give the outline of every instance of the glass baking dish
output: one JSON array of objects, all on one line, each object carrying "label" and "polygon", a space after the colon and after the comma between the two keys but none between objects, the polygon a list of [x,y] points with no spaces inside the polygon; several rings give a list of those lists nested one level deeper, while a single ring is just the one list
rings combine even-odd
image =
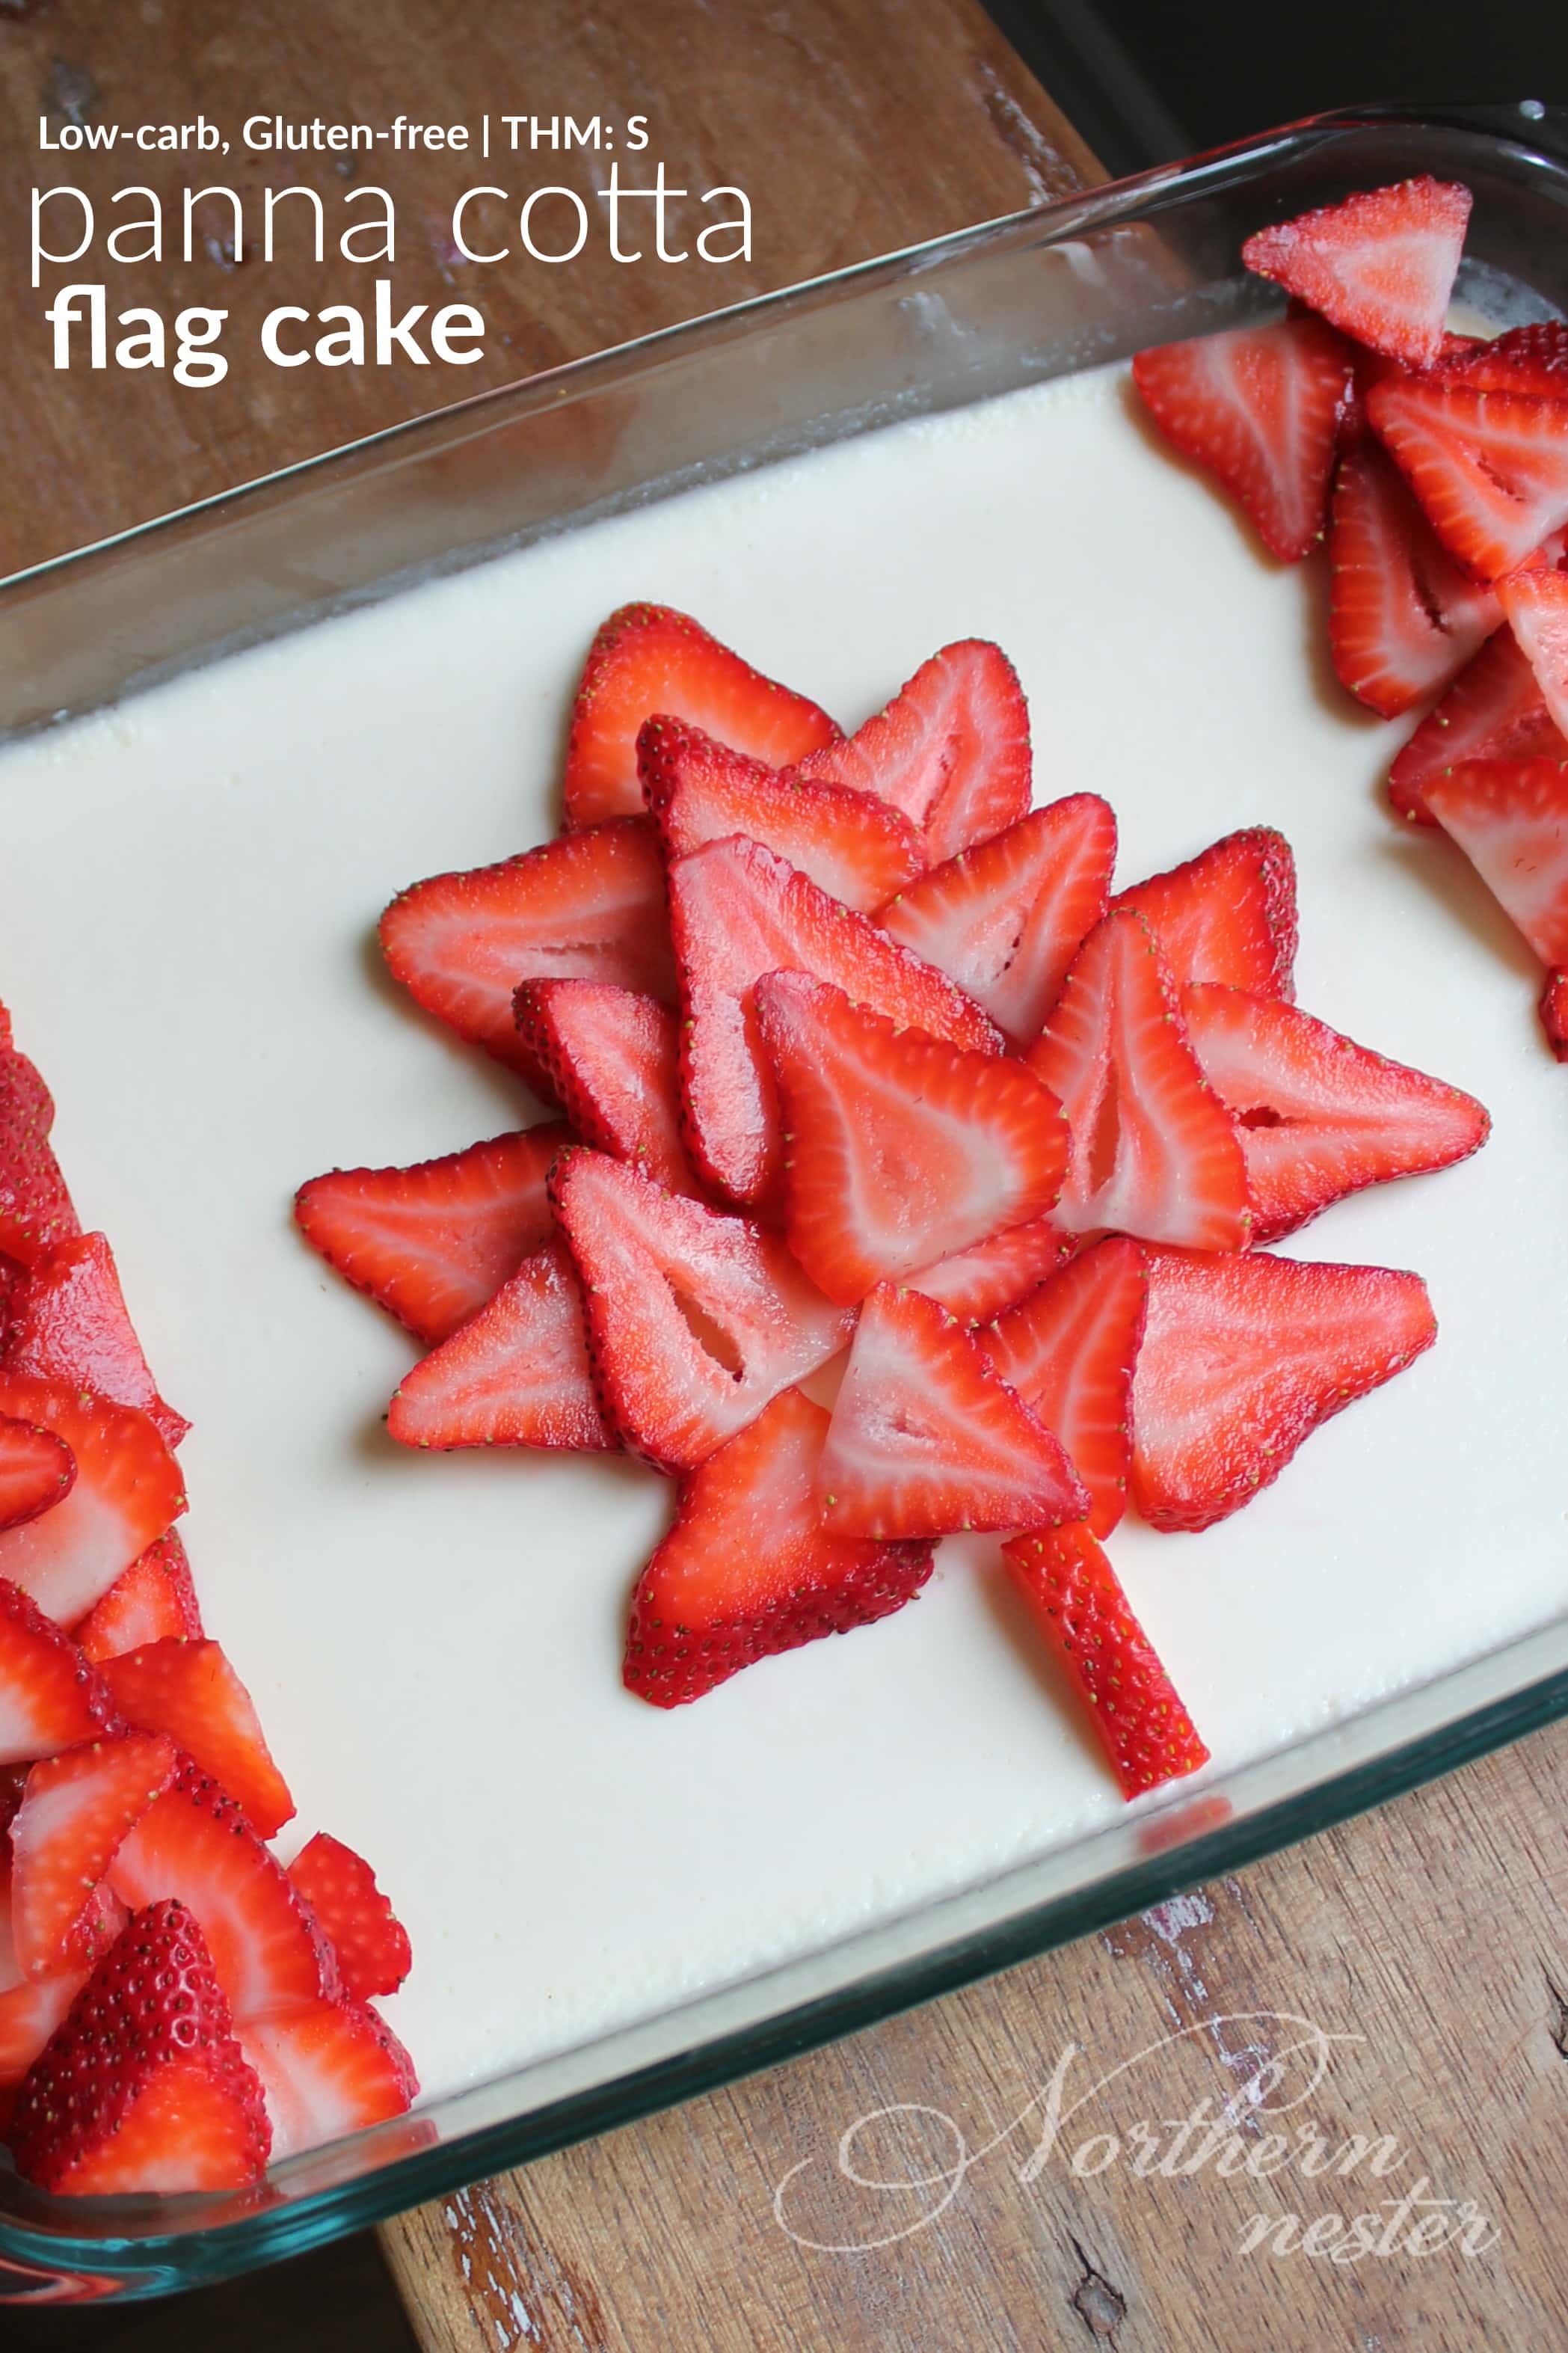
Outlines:
[{"label": "glass baking dish", "polygon": [[[1241,238],[1263,221],[1419,171],[1466,181],[1477,196],[1462,293],[1509,320],[1568,311],[1568,113],[1527,103],[1416,115],[1390,108],[1322,118],[1184,165],[1163,168],[768,298],[464,404],[21,575],[0,586],[0,731],[10,736],[123,695],[195,664],[594,518],[916,414],[949,409],[1268,308],[1270,293],[1239,269]],[[1568,1618],[1204,1787],[911,1914],[283,2166],[245,2197],[79,2203],[47,2199],[0,2170],[0,2301],[55,2302],[164,2293],[274,2261],[717,2084],[1070,1939],[1381,1801],[1568,1711]]]}]

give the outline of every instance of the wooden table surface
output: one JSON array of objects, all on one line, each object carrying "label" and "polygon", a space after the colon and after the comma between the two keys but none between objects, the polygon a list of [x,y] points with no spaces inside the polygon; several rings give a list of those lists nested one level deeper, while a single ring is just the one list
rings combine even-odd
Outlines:
[{"label": "wooden table surface", "polygon": [[[847,2042],[398,2220],[382,2236],[416,2338],[431,2353],[604,2353],[689,2346],[743,2353],[1107,2346],[1120,2353],[1545,2347],[1568,2341],[1568,2274],[1555,2195],[1568,2094],[1568,1939],[1563,1918],[1568,1729],[1552,1731],[1318,1841]],[[55,376],[16,228],[5,242],[5,559],[26,563],[462,394],[732,300],[1062,192],[1094,174],[1093,160],[971,0],[608,0],[584,12],[540,1],[320,0],[212,11],[195,0],[2,0],[0,71],[8,217],[20,222],[29,180],[68,177],[102,199],[129,174],[100,158],[35,157],[36,121],[331,115],[472,121],[482,110],[647,114],[674,180],[745,185],[756,207],[754,259],[728,270],[616,266],[590,253],[570,268],[476,271],[455,254],[443,226],[455,191],[491,174],[454,156],[399,164],[394,185],[408,232],[395,271],[402,301],[479,301],[493,326],[486,362],[458,377],[405,367],[282,375],[249,364],[211,393],[183,392],[163,376]],[[353,2247],[166,2312],[67,2323],[70,2342],[407,2344],[401,2316],[378,2307],[369,2250]],[[316,304],[362,293],[349,270],[237,268],[216,247],[164,270],[163,302],[226,302],[243,325],[282,299]],[[1068,2115],[1041,2162],[1041,2096],[1055,2076]],[[7,2345],[67,2343],[51,2321],[6,2318]],[[289,160],[329,201],[343,185],[327,154]],[[858,2189],[835,2161],[847,2128],[854,2170],[928,2188]],[[221,175],[251,189],[289,177],[253,156]],[[176,189],[178,159],[151,157],[134,176]],[[592,192],[584,158],[561,158],[551,174]],[[147,299],[143,273],[122,273],[125,301]],[[1286,2061],[1315,2031],[1335,2042]],[[1177,2149],[1173,2120],[1199,2117]]]}]

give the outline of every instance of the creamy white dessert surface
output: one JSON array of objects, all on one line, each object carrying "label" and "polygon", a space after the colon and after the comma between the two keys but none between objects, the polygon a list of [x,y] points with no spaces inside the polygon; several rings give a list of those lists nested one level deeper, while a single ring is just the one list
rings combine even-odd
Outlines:
[{"label": "creamy white dessert surface", "polygon": [[514,1081],[437,1033],[382,975],[372,940],[376,913],[410,879],[522,849],[553,828],[564,710],[594,626],[629,597],[673,602],[854,726],[945,639],[993,636],[1016,662],[1031,701],[1038,798],[1092,787],[1116,806],[1126,881],[1247,822],[1282,827],[1300,864],[1300,1001],[1353,1036],[1476,1092],[1495,1114],[1493,1142],[1470,1164],[1343,1203],[1284,1247],[1295,1255],[1408,1265],[1428,1278],[1442,1333],[1433,1354],[1314,1437],[1272,1491],[1201,1538],[1157,1536],[1129,1519],[1110,1546],[1132,1600],[1225,1770],[1554,1617],[1567,1599],[1568,1075],[1549,1059],[1531,1008],[1539,979],[1510,928],[1443,842],[1397,831],[1377,787],[1398,733],[1356,712],[1328,672],[1320,573],[1270,565],[1224,500],[1152,440],[1114,370],[1052,384],[935,421],[915,422],[610,521],[259,649],[10,751],[0,764],[0,992],[58,1101],[57,1144],[85,1222],[110,1231],[132,1310],[166,1395],[190,1416],[187,1538],[208,1621],[250,1686],[300,1807],[283,1848],[326,1826],[371,1857],[414,1936],[416,1972],[388,2010],[434,2094],[572,2044],[969,1883],[1115,1818],[1118,1791],[1006,1599],[987,1546],[946,1546],[928,1592],[892,1621],[764,1663],[672,1715],[627,1696],[617,1680],[624,1604],[672,1500],[657,1477],[605,1458],[400,1453],[380,1419],[415,1345],[306,1250],[289,1222],[294,1187],[321,1168],[428,1157],[536,1115]]}]

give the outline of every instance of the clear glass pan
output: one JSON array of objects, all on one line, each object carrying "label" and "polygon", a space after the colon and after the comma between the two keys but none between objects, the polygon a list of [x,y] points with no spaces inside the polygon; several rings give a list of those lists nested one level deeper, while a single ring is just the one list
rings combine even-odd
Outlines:
[{"label": "clear glass pan", "polygon": [[[842,273],[476,399],[0,585],[0,731],[13,734],[126,693],[184,667],[601,514],[922,411],[948,409],[1265,308],[1268,291],[1240,273],[1239,243],[1260,222],[1420,171],[1465,181],[1475,192],[1469,290],[1511,318],[1568,313],[1568,113],[1526,105],[1413,114],[1387,109],[1325,118]],[[0,2170],[0,2302],[154,2295],[269,2263],[757,2068],[1087,1932],[1381,1801],[1568,1712],[1568,1620],[1236,1773],[1195,1798],[1116,1825],[935,1905],[283,2167],[257,2192],[235,2198],[81,2202],[47,2200]]]}]

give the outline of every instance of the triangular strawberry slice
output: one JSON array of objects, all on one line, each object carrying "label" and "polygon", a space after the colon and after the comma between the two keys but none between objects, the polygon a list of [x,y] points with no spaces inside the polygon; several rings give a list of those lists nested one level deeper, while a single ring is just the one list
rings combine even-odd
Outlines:
[{"label": "triangular strawberry slice", "polygon": [[1055,1220],[1069,1232],[1109,1230],[1218,1250],[1245,1248],[1251,1228],[1244,1158],[1233,1121],[1204,1077],[1183,1027],[1177,992],[1143,917],[1126,907],[1104,918],[1081,948],[1049,1022],[1027,1061],[1062,1104],[1072,1134],[1068,1166]]},{"label": "triangular strawberry slice", "polygon": [[139,1732],[166,1735],[240,1806],[251,1826],[263,1838],[271,1838],[296,1812],[292,1797],[268,1749],[252,1699],[218,1642],[166,1637],[104,1662],[102,1672],[121,1717]]},{"label": "triangular strawberry slice", "polygon": [[1010,828],[923,874],[881,909],[877,919],[891,935],[946,975],[985,1008],[1015,1045],[1026,1046],[1039,1032],[1082,940],[1105,911],[1117,843],[1115,815],[1100,796],[1085,793],[1068,797],[1026,815]]},{"label": "triangular strawberry slice", "polygon": [[605,981],[673,1001],[662,856],[652,821],[641,815],[567,835],[495,865],[429,878],[395,898],[381,919],[380,937],[389,968],[424,1008],[527,1078],[536,1073],[515,1024],[512,998],[521,982],[540,977],[581,977]]},{"label": "triangular strawberry slice", "polygon": [[18,1964],[28,1978],[43,1979],[68,1967],[89,1967],[99,1956],[81,1937],[84,1915],[122,1839],[174,1777],[178,1759],[174,1741],[165,1737],[135,1733],[88,1745],[33,1765],[12,1830],[12,1931]]},{"label": "triangular strawberry slice", "polygon": [[408,2052],[379,2015],[362,2001],[343,2000],[307,2003],[280,2016],[247,2021],[239,2039],[246,2059],[261,2082],[270,2129],[272,2162],[336,2140],[405,2112],[419,2091],[418,2081]]},{"label": "triangular strawberry slice", "polygon": [[1321,1423],[1404,1369],[1434,1341],[1436,1329],[1425,1285],[1417,1275],[1374,1267],[1296,1262],[1262,1253],[1220,1255],[1182,1250],[1149,1250],[1149,1309],[1133,1385],[1132,1497],[1142,1518],[1163,1531],[1200,1530],[1237,1511],[1276,1479],[1301,1443]]},{"label": "triangular strawberry slice", "polygon": [[1499,624],[1500,609],[1496,590],[1477,585],[1447,554],[1394,464],[1376,444],[1369,441],[1342,458],[1335,479],[1329,543],[1331,575],[1330,640],[1336,675],[1351,693],[1384,716],[1395,716],[1448,684]]},{"label": "triangular strawberry slice", "polygon": [[637,758],[637,735],[648,718],[664,713],[691,723],[732,749],[777,768],[795,763],[838,738],[839,728],[816,704],[757,671],[689,617],[667,607],[640,603],[623,606],[602,624],[591,647],[573,707],[564,777],[565,816],[571,828],[589,827],[643,808]]},{"label": "triangular strawberry slice", "polygon": [[628,1445],[663,1468],[691,1468],[756,1416],[773,1397],[825,1362],[843,1345],[852,1319],[810,1283],[779,1238],[751,1222],[664,1192],[629,1169],[597,1154],[577,1150],[560,1163],[552,1181],[557,1214],[578,1267],[586,1297],[589,1341],[600,1389]]},{"label": "triangular strawberry slice", "polygon": [[202,1637],[204,1628],[186,1554],[178,1534],[171,1529],[133,1562],[76,1629],[76,1638],[85,1656],[95,1663],[167,1637]]},{"label": "triangular strawberry slice", "polygon": [[1531,666],[1548,711],[1556,727],[1568,736],[1568,571],[1521,570],[1500,584],[1498,594],[1510,625]]},{"label": "triangular strawberry slice", "polygon": [[1568,762],[1542,758],[1525,761],[1470,760],[1427,782],[1425,795],[1432,815],[1459,847],[1542,963],[1551,969],[1568,963]]},{"label": "triangular strawberry slice", "polygon": [[1114,909],[1131,908],[1146,921],[1178,986],[1215,981],[1261,994],[1289,997],[1293,992],[1293,967],[1298,940],[1296,871],[1289,843],[1274,828],[1258,827],[1228,835],[1182,864],[1120,892],[1110,903]]},{"label": "triangular strawberry slice", "polygon": [[177,1446],[191,1427],[159,1394],[128,1313],[113,1256],[105,1235],[92,1232],[59,1245],[35,1263],[12,1293],[7,1337],[0,1362],[0,1379],[30,1378],[65,1383],[147,1413],[169,1447]]},{"label": "triangular strawberry slice", "polygon": [[967,1530],[1008,1530],[1048,1526],[1084,1516],[1090,1500],[1055,1436],[998,1376],[976,1340],[926,1295],[883,1285],[872,1293],[862,1310],[817,1473],[826,1526],[837,1534],[896,1541]]},{"label": "triangular strawberry slice", "polygon": [[36,1067],[12,1046],[9,1014],[0,1006],[0,1250],[24,1266],[79,1234],[81,1229],[48,1139],[55,1112],[52,1099]]},{"label": "triangular strawberry slice", "polygon": [[238,1805],[192,1763],[181,1767],[174,1782],[135,1823],[114,1855],[108,1875],[112,1891],[133,1910],[174,1898],[193,1913],[211,1950],[213,1964],[237,2020],[245,2020],[337,1992],[333,1957],[290,1880],[257,1835]]},{"label": "triangular strawberry slice", "polygon": [[58,1625],[19,1588],[0,1577],[0,1766],[30,1762],[100,1736],[115,1726],[113,1701],[100,1675]]},{"label": "triangular strawberry slice", "polygon": [[1301,316],[1141,351],[1132,358],[1133,381],[1163,434],[1180,452],[1213,474],[1246,511],[1268,551],[1284,562],[1300,561],[1322,536],[1339,418],[1352,381],[1350,348],[1321,320]]},{"label": "triangular strawberry slice", "polygon": [[1568,322],[1554,320],[1527,324],[1489,339],[1451,339],[1440,364],[1446,376],[1467,384],[1475,390],[1502,391],[1526,396],[1568,398]]},{"label": "triangular strawberry slice", "polygon": [[0,1530],[22,1524],[63,1500],[75,1478],[75,1461],[68,1443],[52,1431],[8,1417],[0,1418]]},{"label": "triangular strawberry slice", "polygon": [[678,1021],[670,1008],[647,996],[594,981],[556,979],[527,983],[516,993],[515,1014],[519,1028],[579,1138],[611,1156],[626,1160],[671,1190],[692,1192],[700,1188],[681,1140]]},{"label": "triangular strawberry slice", "polygon": [[929,1543],[891,1544],[828,1532],[816,1478],[829,1426],[828,1413],[793,1389],[786,1389],[682,1482],[675,1525],[643,1570],[633,1599],[624,1666],[626,1687],[657,1705],[672,1708],[696,1699],[756,1660],[874,1621],[905,1605],[929,1579],[933,1559]]},{"label": "triangular strawberry slice", "polygon": [[801,775],[879,797],[905,813],[921,833],[925,857],[931,863],[942,862],[1019,820],[1032,798],[1032,767],[1027,706],[1016,672],[999,648],[985,640],[965,640],[947,645],[923,663],[893,701],[843,743],[835,744],[802,764]]},{"label": "triangular strawberry slice", "polygon": [[784,1217],[790,1247],[813,1281],[834,1301],[852,1306],[880,1281],[908,1275],[1047,1214],[1060,1190],[1069,1139],[1058,1103],[1018,1060],[955,1048],[922,1030],[903,1028],[853,1004],[841,991],[795,972],[763,976],[754,1001],[785,1122]]},{"label": "triangular strawberry slice", "polygon": [[1415,368],[1436,361],[1443,347],[1444,327],[1473,200],[1468,188],[1422,175],[1350,196],[1257,232],[1242,247],[1247,268],[1272,280],[1357,340]]},{"label": "triangular strawberry slice", "polygon": [[8,1378],[0,1373],[0,1413],[51,1430],[68,1445],[77,1463],[77,1476],[63,1502],[32,1521],[0,1532],[0,1575],[26,1589],[47,1613],[67,1626],[82,1619],[122,1573],[186,1508],[179,1465],[147,1416],[62,1383]]},{"label": "triangular strawberry slice", "polygon": [[1075,1251],[1079,1240],[1047,1218],[1005,1229],[937,1264],[915,1271],[909,1283],[937,1302],[959,1323],[973,1325],[988,1322],[1030,1293]]},{"label": "triangular strawberry slice", "polygon": [[1082,1703],[1129,1800],[1200,1768],[1211,1756],[1133,1611],[1094,1533],[1081,1523],[1040,1535],[1021,1535],[1002,1548],[1009,1575]]},{"label": "triangular strawberry slice", "polygon": [[358,2001],[396,1991],[413,1965],[409,1937],[377,1884],[371,1866],[352,1849],[324,1831],[314,1836],[289,1866],[289,1875],[304,1897],[336,1954],[343,1994]]},{"label": "triangular strawberry slice", "polygon": [[1110,1534],[1124,1511],[1131,1450],[1130,1406],[1133,1371],[1145,1317],[1147,1279],[1141,1250],[1125,1237],[1109,1236],[1069,1263],[982,1335],[982,1345],[999,1372],[1059,1440],[1092,1498],[1089,1524],[1100,1537]]},{"label": "triangular strawberry slice", "polygon": [[1489,1133],[1489,1115],[1477,1101],[1449,1084],[1378,1055],[1290,1005],[1210,985],[1186,990],[1182,1004],[1191,1043],[1208,1081],[1237,1120],[1253,1208],[1255,1243],[1272,1241],[1301,1226],[1332,1202],[1370,1185],[1447,1166],[1479,1150]]},{"label": "triangular strawberry slice", "polygon": [[234,2189],[261,2179],[270,2141],[259,2083],[235,2041],[231,2013],[197,1923],[181,1904],[153,1905],[131,1921],[79,1992],[65,2021],[30,2072],[22,2088],[10,2131],[18,2168],[26,2179],[56,2194],[87,2196]]},{"label": "triangular strawberry slice", "polygon": [[643,790],[671,860],[714,841],[741,836],[762,843],[806,874],[830,895],[862,912],[872,912],[924,870],[927,860],[917,828],[900,810],[875,794],[812,780],[797,772],[780,773],[743,756],[679,720],[660,716],[648,720],[638,737],[638,759]]},{"label": "triangular strawberry slice", "polygon": [[1568,759],[1568,739],[1553,723],[1531,665],[1510,628],[1498,628],[1456,679],[1435,708],[1423,719],[1393,763],[1388,778],[1390,798],[1396,813],[1413,822],[1430,826],[1436,821],[1426,802],[1426,786],[1430,780],[1466,760]]},{"label": "triangular strawberry slice", "polygon": [[58,2031],[87,1979],[87,1970],[68,1970],[37,1982],[6,1983],[0,1976],[0,2130],[10,2139],[6,2121],[7,2096],[12,2087],[17,2086]]},{"label": "triangular strawberry slice", "polygon": [[675,863],[670,871],[670,916],[681,974],[687,1024],[683,1038],[684,1074],[693,1146],[709,1179],[741,1201],[757,1202],[775,1191],[782,1171],[782,1139],[776,1099],[761,1045],[752,999],[756,981],[773,970],[796,970],[840,987],[854,1000],[898,1023],[921,1028],[958,1046],[990,1051],[1001,1042],[985,1014],[940,974],[763,846],[739,839],[714,843]]},{"label": "triangular strawberry slice", "polygon": [[604,1424],[591,1376],[582,1293],[574,1266],[559,1236],[554,1236],[524,1261],[481,1310],[408,1373],[391,1401],[388,1433],[403,1445],[440,1449],[485,1445],[534,1446],[582,1451],[613,1451],[616,1440]]},{"label": "triangular strawberry slice", "polygon": [[1436,370],[1424,376],[1384,379],[1367,394],[1367,417],[1409,481],[1441,541],[1479,579],[1490,581],[1523,564],[1544,540],[1568,522],[1568,400],[1539,400],[1482,391]]},{"label": "triangular strawberry slice", "polygon": [[1568,1061],[1568,968],[1559,968],[1550,974],[1540,1004],[1541,1019],[1552,1050],[1558,1060]]},{"label": "triangular strawberry slice", "polygon": [[305,1238],[347,1282],[376,1301],[428,1346],[440,1343],[475,1314],[552,1229],[545,1180],[551,1165],[571,1138],[569,1128],[554,1122],[495,1137],[431,1161],[407,1166],[330,1172],[301,1186],[295,1200],[295,1217]]}]

